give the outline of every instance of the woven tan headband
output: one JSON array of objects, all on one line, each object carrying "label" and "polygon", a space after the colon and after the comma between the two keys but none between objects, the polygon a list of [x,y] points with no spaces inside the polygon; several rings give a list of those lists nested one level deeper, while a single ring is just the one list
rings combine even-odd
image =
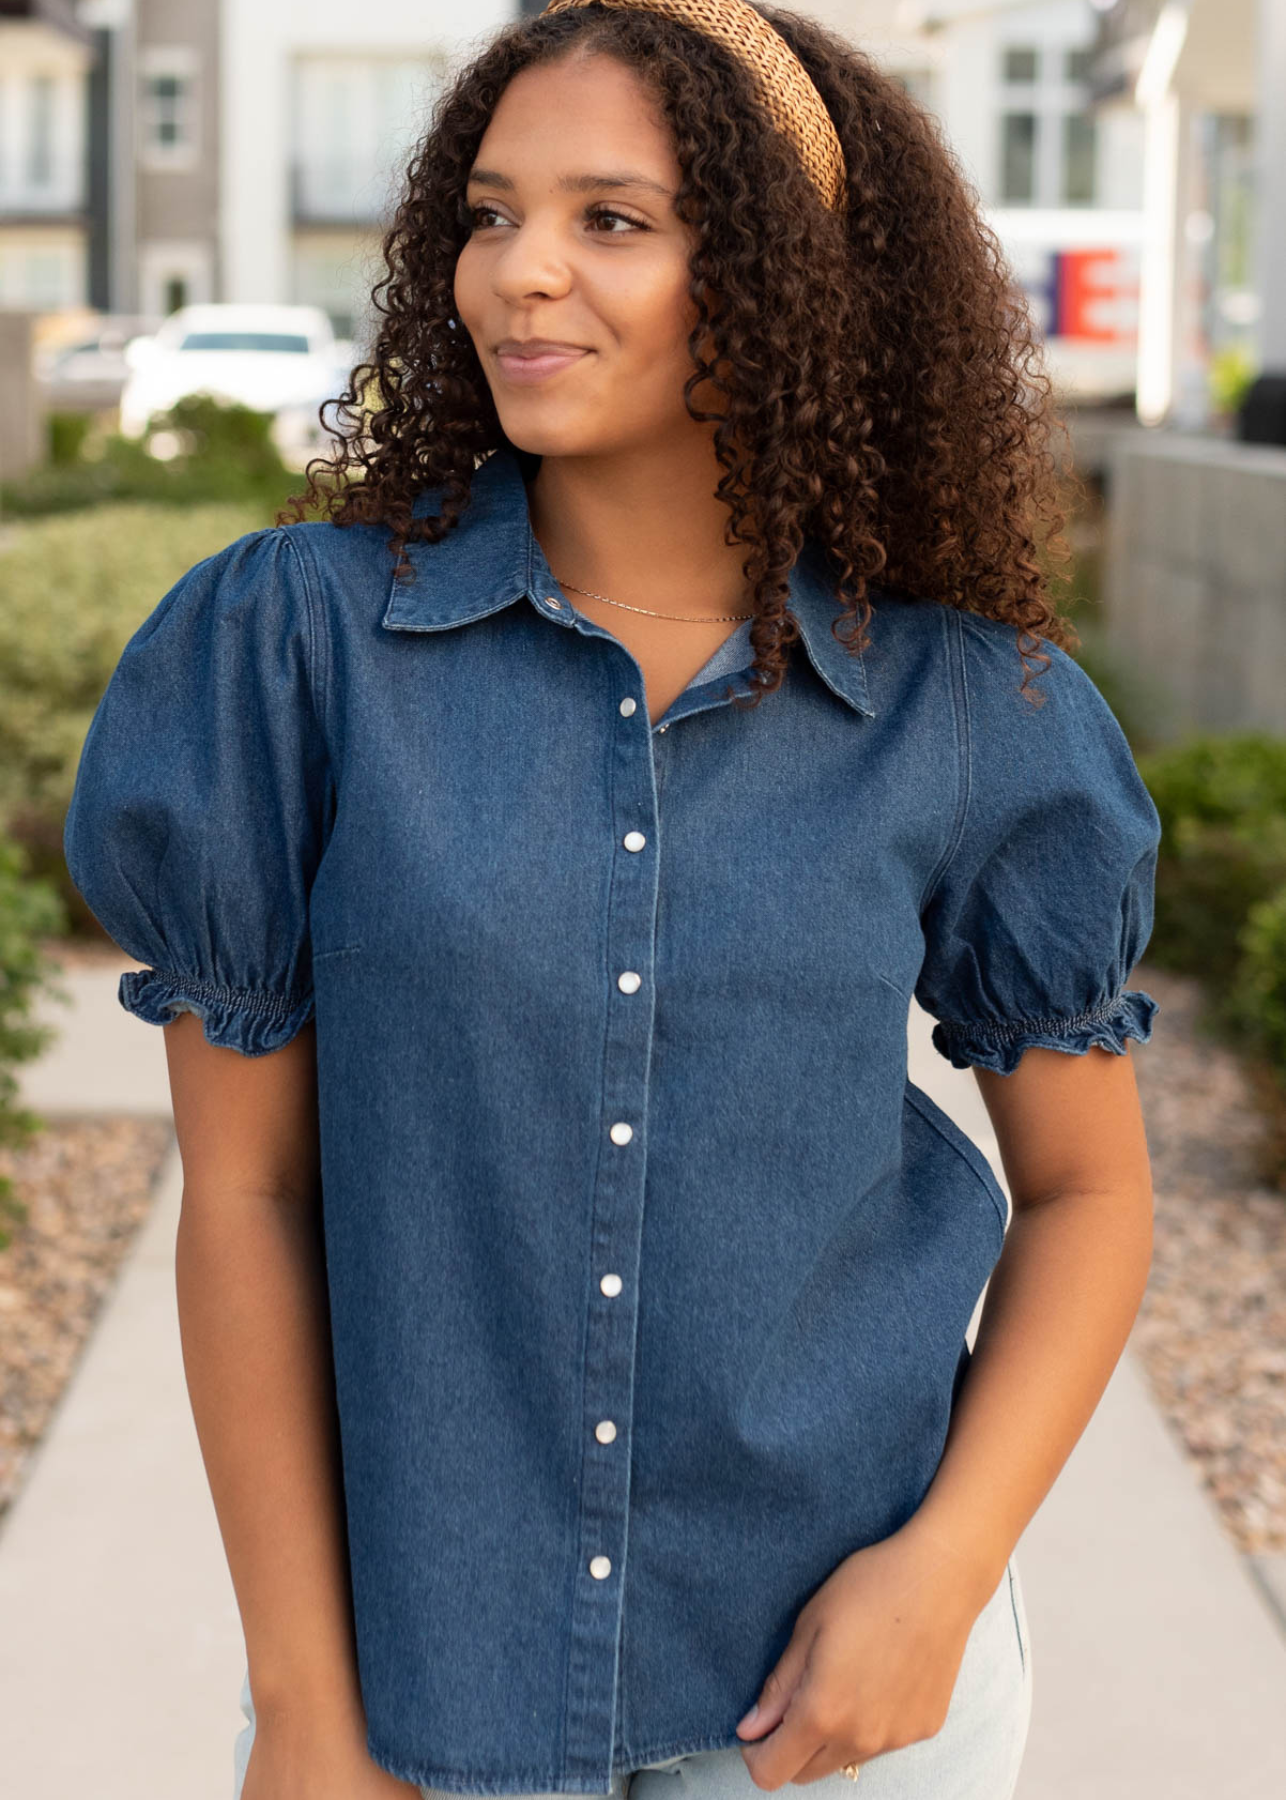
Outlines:
[{"label": "woven tan headband", "polygon": [[[793,141],[805,168],[828,207],[838,209],[844,201],[846,179],[842,147],[829,112],[808,73],[780,34],[745,0],[598,0],[598,4],[658,12],[715,39],[740,59],[754,78],[764,105],[775,126]],[[543,11],[551,13],[591,4],[594,0],[550,0]]]}]

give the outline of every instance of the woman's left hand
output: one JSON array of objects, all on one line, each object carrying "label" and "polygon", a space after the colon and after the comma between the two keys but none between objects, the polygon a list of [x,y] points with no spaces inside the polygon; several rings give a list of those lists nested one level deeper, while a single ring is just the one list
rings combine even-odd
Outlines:
[{"label": "woman's left hand", "polygon": [[900,1532],[847,1556],[800,1610],[790,1642],[764,1683],[754,1715],[738,1725],[746,1765],[757,1787],[773,1790],[788,1781],[805,1784],[937,1733],[944,1723],[970,1631],[983,1603],[981,1573],[908,1524]]}]

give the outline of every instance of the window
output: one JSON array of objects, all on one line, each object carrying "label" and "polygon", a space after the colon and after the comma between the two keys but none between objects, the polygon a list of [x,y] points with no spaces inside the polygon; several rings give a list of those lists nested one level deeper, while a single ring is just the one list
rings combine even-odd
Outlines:
[{"label": "window", "polygon": [[311,346],[306,335],[265,331],[194,331],[186,334],[178,346],[179,351],[249,351],[271,353],[308,354]]},{"label": "window", "polygon": [[[83,205],[86,171],[84,149],[85,73],[78,69],[59,69],[34,62],[24,67],[18,55],[8,59],[0,49],[0,213],[55,215],[75,211]],[[55,278],[39,275],[37,283],[44,291]],[[24,275],[18,289],[25,297],[29,287]]]},{"label": "window", "polygon": [[8,246],[0,247],[0,307],[42,311],[83,304],[84,280],[83,251],[69,243],[61,248],[26,248],[11,242]]},{"label": "window", "polygon": [[1001,200],[1005,203],[1032,203],[1036,196],[1037,117],[1033,112],[1003,114],[1001,122],[1002,134],[1002,165]]},{"label": "window", "polygon": [[[167,320],[183,306],[206,303],[213,299],[213,245],[206,239],[161,238],[148,235],[138,246],[139,311]],[[167,336],[167,344],[173,348],[173,339]]]},{"label": "window", "polygon": [[329,232],[313,235],[296,230],[289,299],[296,304],[316,305],[328,314],[336,336],[369,338],[373,332],[371,293],[379,272],[377,239],[359,240]]},{"label": "window", "polygon": [[1064,115],[1063,180],[1062,201],[1067,204],[1091,204],[1095,196],[1096,121],[1092,113],[1068,113]]},{"label": "window", "polygon": [[185,119],[187,91],[184,79],[174,74],[158,74],[145,78],[145,103],[149,119],[149,140],[154,147],[166,150],[185,143]]},{"label": "window", "polygon": [[416,59],[344,57],[312,54],[299,57],[294,68],[292,116],[293,204],[296,222],[372,224],[388,215],[404,176],[407,158],[427,122],[430,104],[445,74],[445,59],[432,56]]},{"label": "window", "polygon": [[167,49],[149,48],[141,58],[139,106],[140,155],[145,166],[153,168],[191,167],[198,152],[198,71],[195,52],[181,48]]},{"label": "window", "polygon": [[1097,123],[1088,84],[1094,53],[1092,44],[1054,41],[1036,45],[1022,42],[1000,46],[997,91],[999,118],[995,185],[1000,205],[1049,207],[1094,205],[1097,195]]},{"label": "window", "polygon": [[54,165],[54,114],[55,84],[52,76],[40,75],[32,78],[29,87],[29,127],[27,145],[27,181],[32,188],[48,188],[53,181]]}]

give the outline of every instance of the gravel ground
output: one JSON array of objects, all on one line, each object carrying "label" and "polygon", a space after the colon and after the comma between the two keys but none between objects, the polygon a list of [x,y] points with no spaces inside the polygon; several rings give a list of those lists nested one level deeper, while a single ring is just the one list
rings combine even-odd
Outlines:
[{"label": "gravel ground", "polygon": [[[0,1172],[12,1179],[13,1199],[26,1207],[26,1222],[3,1216],[10,1243],[0,1251],[0,1520],[19,1493],[29,1469],[31,1456],[45,1432],[138,1229],[150,1210],[153,1185],[174,1135],[167,1120],[47,1112],[45,1128],[22,1146],[0,1146]],[[87,967],[134,967],[110,941],[47,941],[42,949],[69,973]]]},{"label": "gravel ground", "polygon": [[0,1518],[20,1492],[32,1453],[47,1427],[138,1227],[149,1212],[152,1184],[173,1135],[167,1121],[154,1119],[49,1115],[46,1128],[24,1146],[0,1148],[0,1170],[13,1180],[14,1198],[27,1205],[26,1223],[5,1221],[12,1241],[0,1253]]},{"label": "gravel ground", "polygon": [[[1196,982],[1141,964],[1132,981],[1160,1003],[1153,1038],[1131,1050],[1145,1115],[1155,1192],[1154,1258],[1148,1286],[1131,1338],[1159,1408],[1183,1442],[1236,1547],[1250,1554],[1286,1553],[1286,1192],[1263,1185],[1259,1153],[1266,1127],[1241,1064],[1229,1051],[1198,1036],[1195,1021],[1200,995]],[[0,1150],[0,1170],[10,1175],[31,1216],[0,1254],[0,1516],[18,1493],[29,1456],[50,1418],[135,1232],[150,1208],[152,1185],[173,1136],[167,1123],[151,1119],[59,1116],[29,1146]],[[113,947],[50,945],[66,968],[121,958]]]},{"label": "gravel ground", "polygon": [[1267,1130],[1240,1061],[1224,1048],[1199,1037],[1194,1024],[1201,992],[1196,981],[1139,965],[1131,984],[1152,994],[1159,1004],[1152,1040],[1130,1046],[1147,1127],[1154,1186],[1154,1255],[1147,1291],[1131,1336],[1159,1408],[1181,1438],[1236,1547],[1249,1554],[1286,1552],[1286,1193],[1262,1183],[1258,1151]]}]

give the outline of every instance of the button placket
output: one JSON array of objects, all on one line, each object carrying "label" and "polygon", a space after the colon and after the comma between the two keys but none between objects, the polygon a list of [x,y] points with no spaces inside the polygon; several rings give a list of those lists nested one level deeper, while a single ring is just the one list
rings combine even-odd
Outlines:
[{"label": "button placket", "polygon": [[[610,1787],[617,1736],[617,1687],[627,1539],[636,1334],[646,1161],[646,1125],[655,1000],[647,974],[653,951],[658,893],[656,776],[650,731],[639,731],[612,730],[604,752],[609,764],[614,866],[608,888],[603,962],[612,986],[607,997],[601,1104],[602,1149],[596,1164],[591,1230],[591,1264],[597,1286],[590,1310],[581,1403],[585,1437],[581,1466],[578,1578],[573,1589],[565,1724],[566,1774],[590,1779],[601,1792]],[[630,719],[641,709],[641,701],[617,694],[618,719]]]}]

